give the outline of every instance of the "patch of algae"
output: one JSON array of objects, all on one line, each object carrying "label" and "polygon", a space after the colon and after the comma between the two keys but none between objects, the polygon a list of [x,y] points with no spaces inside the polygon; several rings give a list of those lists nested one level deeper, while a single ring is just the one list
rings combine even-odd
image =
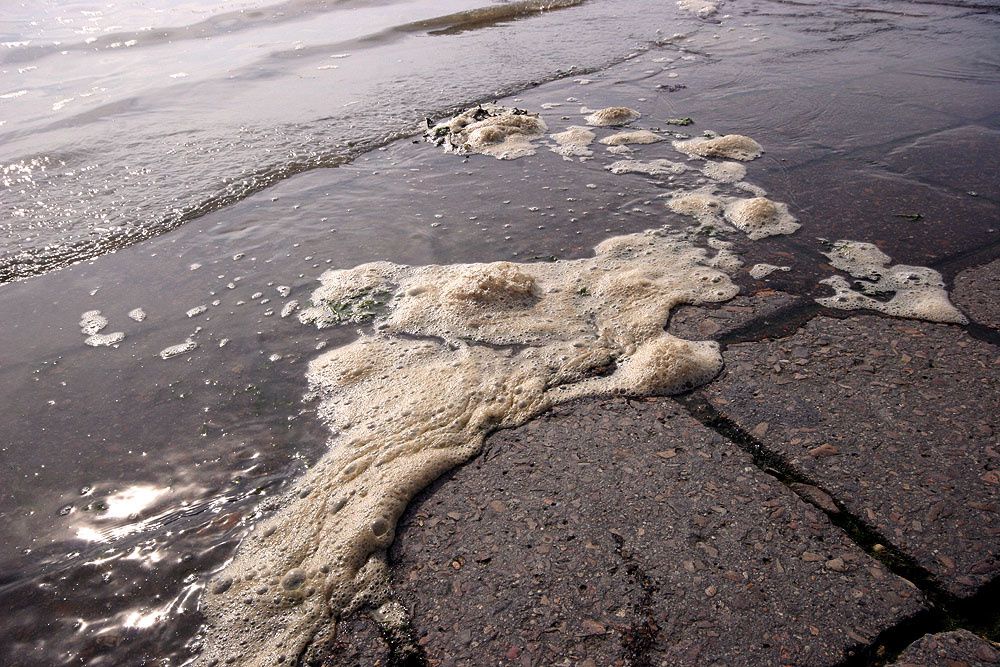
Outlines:
[{"label": "patch of algae", "polygon": [[489,432],[521,425],[558,403],[581,397],[614,394],[639,395],[679,392],[711,380],[721,368],[722,359],[716,342],[683,340],[663,331],[671,309],[679,305],[727,301],[739,291],[726,273],[709,266],[719,258],[676,235],[649,232],[613,238],[598,245],[592,258],[532,264],[496,263],[414,267],[381,262],[326,273],[300,320],[321,326],[334,322],[330,308],[375,292],[391,295],[373,318],[373,332],[313,360],[307,373],[323,417],[337,436],[327,454],[301,478],[280,508],[251,532],[230,564],[211,581],[203,604],[208,626],[200,664],[272,665],[314,659],[335,635],[337,618],[366,604],[381,610],[383,619],[400,615],[389,599],[384,554],[394,537],[396,522],[413,496],[439,475],[477,454]]},{"label": "patch of algae", "polygon": [[520,109],[491,104],[483,104],[469,109],[448,120],[431,126],[429,121],[423,136],[427,140],[444,147],[446,151],[460,153],[478,153],[502,159],[515,159],[535,154],[536,150],[532,141],[542,136],[547,130],[546,124],[537,116]]},{"label": "patch of algae", "polygon": [[846,310],[867,309],[898,317],[948,323],[966,324],[969,320],[950,302],[941,274],[931,268],[903,265],[891,265],[891,258],[871,243],[843,240],[834,243],[831,251],[823,253],[834,267],[847,273],[857,279],[851,283],[841,276],[833,276],[820,282],[834,289],[835,295],[816,299],[818,303],[826,307]]}]

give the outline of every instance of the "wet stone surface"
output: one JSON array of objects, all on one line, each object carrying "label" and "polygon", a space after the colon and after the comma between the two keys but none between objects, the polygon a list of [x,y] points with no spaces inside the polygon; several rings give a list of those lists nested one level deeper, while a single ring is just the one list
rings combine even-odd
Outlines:
[{"label": "wet stone surface", "polygon": [[622,400],[580,402],[564,406],[522,428],[493,435],[481,456],[435,483],[407,510],[391,553],[394,590],[413,616],[416,633],[431,665],[496,664],[530,665],[721,664],[836,664],[857,647],[869,644],[879,632],[922,609],[922,595],[908,582],[893,575],[851,543],[826,517],[753,465],[749,456],[688,416],[671,399]]},{"label": "wet stone surface", "polygon": [[943,664],[949,667],[976,667],[1000,664],[1000,647],[965,630],[926,635],[906,648],[894,663],[894,667],[936,667]]},{"label": "wet stone surface", "polygon": [[1000,447],[995,416],[1000,412],[1000,358],[996,347],[973,339],[957,327],[864,316],[845,320],[817,317],[793,336],[775,342],[731,346],[725,354],[727,367],[722,377],[704,391],[717,409],[782,457],[798,473],[829,492],[851,512],[924,567],[947,592],[964,598],[1000,574]]},{"label": "wet stone surface", "polygon": [[339,623],[336,630],[336,635],[330,645],[328,655],[321,656],[321,664],[327,664],[348,666],[381,667],[390,665],[390,652],[376,625],[366,614],[353,614]]},{"label": "wet stone surface", "polygon": [[926,135],[896,147],[885,155],[885,162],[893,170],[919,180],[952,188],[958,192],[989,198],[995,201],[1000,200],[1000,185],[995,176],[1000,166],[1000,132],[995,129],[973,124]]},{"label": "wet stone surface", "polygon": [[951,296],[954,303],[966,313],[972,321],[1000,330],[1000,258],[982,266],[967,269],[956,276]]},{"label": "wet stone surface", "polygon": [[766,325],[770,316],[786,308],[801,303],[802,299],[781,291],[766,288],[759,290],[750,296],[738,296],[731,300],[717,306],[698,306],[684,305],[672,312],[668,326],[668,332],[676,336],[693,340],[709,338],[718,339],[738,330],[752,321]]},{"label": "wet stone surface", "polygon": [[881,148],[849,159],[834,158],[795,168],[792,174],[796,183],[796,200],[803,203],[798,215],[804,232],[788,240],[806,252],[817,252],[815,237],[859,240],[874,243],[893,258],[894,262],[922,266],[997,242],[1000,238],[1000,230],[995,222],[1000,216],[1000,206],[982,196],[972,196],[966,192],[920,181],[915,178],[875,166],[885,156]]}]

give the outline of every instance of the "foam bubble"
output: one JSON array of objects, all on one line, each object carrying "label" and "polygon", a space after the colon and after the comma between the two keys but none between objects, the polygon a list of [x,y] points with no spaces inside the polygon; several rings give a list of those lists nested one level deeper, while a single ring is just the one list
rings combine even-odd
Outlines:
[{"label": "foam bubble", "polygon": [[81,333],[85,335],[91,335],[96,334],[108,326],[108,321],[105,317],[101,315],[101,311],[97,310],[92,310],[82,313],[79,325],[81,329]]},{"label": "foam bubble", "polygon": [[182,343],[168,347],[160,351],[160,357],[165,360],[187,353],[197,348],[197,343],[193,340],[189,338]]},{"label": "foam bubble", "polygon": [[746,199],[735,199],[726,207],[725,214],[726,219],[739,229],[745,232],[751,240],[756,240],[770,236],[793,233],[801,226],[790,213],[786,204],[772,201],[764,197],[757,197]]},{"label": "foam bubble", "polygon": [[147,314],[145,312],[142,308],[136,308],[129,312],[128,315],[129,318],[137,322],[143,322],[146,318]]},{"label": "foam bubble", "polygon": [[568,159],[575,157],[588,157],[593,155],[593,151],[588,147],[596,137],[593,131],[581,126],[569,126],[565,131],[549,135],[558,144],[550,149]]},{"label": "foam bubble", "polygon": [[674,175],[682,173],[688,169],[685,165],[664,159],[656,159],[645,162],[638,160],[631,159],[629,160],[619,160],[606,167],[610,171],[615,174],[638,173],[656,176],[667,175]]},{"label": "foam bubble", "polygon": [[730,224],[742,231],[753,241],[773,235],[793,233],[801,226],[791,214],[786,204],[773,201],[764,197],[744,198],[721,196],[708,186],[694,191],[675,194],[667,203],[668,207],[676,213],[695,218],[701,228],[729,228]]},{"label": "foam bubble", "polygon": [[677,6],[683,10],[696,15],[701,18],[707,18],[716,14],[718,10],[718,3],[710,0],[678,0]]},{"label": "foam bubble", "polygon": [[87,337],[84,341],[86,345],[94,347],[105,346],[113,346],[123,341],[125,336],[124,332],[114,332],[109,334],[94,334]]},{"label": "foam bubble", "polygon": [[741,181],[746,177],[746,167],[738,162],[727,162],[707,162],[701,171],[706,177],[721,183],[735,183]]},{"label": "foam bubble", "polygon": [[103,334],[99,333],[107,327],[109,323],[99,310],[93,310],[82,313],[79,323],[82,335],[86,336],[84,343],[90,347],[111,346],[116,345],[124,340],[125,336],[124,332],[115,332],[107,334]]},{"label": "foam bubble", "polygon": [[677,150],[694,157],[720,158],[744,161],[753,160],[762,154],[763,148],[754,140],[744,135],[730,134],[729,135],[719,136],[700,137],[682,141],[676,141],[672,144]]},{"label": "foam bubble", "polygon": [[469,109],[448,120],[428,128],[423,135],[425,139],[439,145],[443,145],[446,151],[460,153],[480,153],[502,159],[514,159],[534,154],[535,150],[532,140],[543,135],[548,127],[538,116],[519,109],[493,105],[481,105]]},{"label": "foam bubble", "polygon": [[[322,417],[338,436],[329,451],[299,481],[280,509],[253,530],[217,580],[226,585],[209,587],[204,606],[208,622],[203,662],[232,660],[245,665],[276,664],[281,656],[304,655],[317,633],[363,603],[379,607],[387,598],[384,552],[393,540],[396,522],[413,495],[441,474],[478,453],[489,432],[521,425],[557,403],[589,395],[675,393],[709,381],[721,369],[722,359],[716,342],[682,340],[663,331],[671,309],[679,305],[726,301],[739,291],[726,273],[710,266],[717,257],[676,235],[645,233],[611,238],[600,244],[591,258],[531,264],[505,262],[415,267],[380,262],[325,273],[300,319],[321,327],[333,325],[361,299],[382,293],[381,305],[370,311],[374,332],[320,355],[309,364],[308,377]],[[265,595],[254,592],[271,581]]]},{"label": "foam bubble", "polygon": [[834,267],[858,279],[851,283],[841,276],[833,276],[820,282],[834,289],[835,295],[816,299],[821,305],[831,308],[851,310],[864,308],[899,317],[937,322],[967,324],[967,319],[950,302],[941,274],[929,268],[903,265],[890,265],[891,258],[871,243],[842,240],[835,243],[830,251],[824,253]]},{"label": "foam bubble", "polygon": [[601,127],[626,125],[640,118],[641,114],[639,112],[627,107],[607,107],[590,113],[586,116],[585,121],[588,125]]},{"label": "foam bubble", "polygon": [[636,144],[650,144],[662,141],[665,138],[648,130],[639,130],[635,131],[630,131],[620,132],[601,139],[600,143],[611,146],[629,145]]},{"label": "foam bubble", "polygon": [[724,226],[722,215],[725,207],[725,201],[711,190],[703,188],[695,191],[676,194],[667,202],[668,207],[673,211],[679,214],[695,218],[703,226]]},{"label": "foam bubble", "polygon": [[788,266],[780,266],[764,263],[759,263],[750,268],[749,273],[754,279],[760,280],[768,276],[777,271],[788,272],[792,269]]}]

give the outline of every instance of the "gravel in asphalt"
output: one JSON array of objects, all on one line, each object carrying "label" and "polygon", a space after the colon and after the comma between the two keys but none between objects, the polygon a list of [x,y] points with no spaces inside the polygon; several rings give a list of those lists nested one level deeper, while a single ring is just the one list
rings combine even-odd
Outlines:
[{"label": "gravel in asphalt", "polygon": [[719,412],[755,437],[767,450],[779,455],[793,471],[840,501],[846,508],[927,570],[944,590],[958,597],[970,596],[1000,573],[1000,444],[997,420],[1000,409],[1000,349],[972,338],[958,327],[865,316],[849,319],[815,318],[793,336],[773,342],[733,345],[724,353],[727,367],[722,377],[703,391]]},{"label": "gravel in asphalt", "polygon": [[964,270],[956,276],[951,297],[953,302],[973,321],[979,324],[1000,330],[1000,259],[984,265]]},{"label": "gravel in asphalt", "polygon": [[1000,664],[1000,647],[965,630],[926,635],[906,648],[892,667],[986,667]]},{"label": "gravel in asphalt", "polygon": [[676,665],[837,664],[856,648],[870,644],[880,632],[923,609],[922,594],[858,548],[819,511],[753,465],[750,456],[692,418],[672,399],[619,400],[574,402],[518,429],[495,434],[479,457],[436,482],[415,501],[404,516],[391,555],[394,589],[413,617],[416,634],[430,665],[502,664],[523,665]]}]

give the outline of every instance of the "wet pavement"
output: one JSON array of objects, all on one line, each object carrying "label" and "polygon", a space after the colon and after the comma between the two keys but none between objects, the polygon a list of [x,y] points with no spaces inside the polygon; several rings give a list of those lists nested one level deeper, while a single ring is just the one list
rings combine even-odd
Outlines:
[{"label": "wet pavement", "polygon": [[793,336],[772,342],[734,345],[725,353],[727,371],[704,392],[717,411],[753,437],[795,473],[826,490],[850,512],[932,575],[936,583],[951,594],[966,598],[1000,574],[1000,453],[996,417],[1000,412],[1000,357],[995,346],[974,339],[953,327],[864,317],[842,320],[818,316]]},{"label": "wet pavement", "polygon": [[872,640],[885,628],[904,621],[923,608],[923,596],[908,582],[895,576],[851,542],[822,514],[753,464],[751,457],[693,418],[670,399],[582,402],[559,410],[523,428],[496,435],[481,458],[438,483],[408,510],[393,556],[395,591],[413,611],[415,631],[430,664],[571,664],[604,665],[651,664],[837,664]]},{"label": "wet pavement", "polygon": [[995,329],[1000,329],[1000,259],[987,264],[962,271],[956,278],[952,297],[956,304],[966,312],[971,321]]},{"label": "wet pavement", "polygon": [[961,630],[950,632],[927,635],[906,649],[893,664],[897,667],[931,667],[945,664],[949,667],[971,667],[979,665],[983,666],[1000,664],[1000,645],[990,642],[967,631]]},{"label": "wet pavement", "polygon": [[[664,398],[577,402],[520,428],[495,434],[480,457],[433,484],[407,511],[391,554],[395,595],[409,609],[423,664],[601,665],[806,664],[988,665],[996,662],[1000,615],[995,600],[1000,562],[1000,443],[996,430],[1000,353],[995,345],[972,337],[960,327],[869,316],[833,317],[777,291],[765,288],[696,317],[691,308],[679,309],[669,327],[690,334],[709,327],[717,338],[748,337],[755,327],[772,330],[784,319],[792,323],[791,333],[728,346],[724,375],[704,389],[674,400]],[[389,664],[390,654],[370,622],[355,620],[342,630],[340,664]],[[963,625],[975,630],[930,634]]]},{"label": "wet pavement", "polygon": [[[747,133],[766,146],[747,177],[790,206],[804,226],[796,235],[735,244],[748,263],[734,275],[743,295],[718,307],[678,309],[667,326],[676,336],[722,341],[728,368],[714,386],[679,399],[575,403],[534,424],[492,436],[483,455],[430,488],[409,511],[391,556],[395,591],[411,612],[413,639],[429,664],[884,664],[924,635],[964,628],[979,638],[1000,639],[998,620],[998,293],[1000,205],[996,176],[1000,93],[989,57],[995,12],[975,25],[951,8],[921,3],[922,17],[899,19],[902,37],[854,38],[876,23],[836,21],[809,52],[818,19],[783,15],[790,3],[728,7],[741,21],[766,23],[771,42],[748,42],[757,29],[743,25],[735,38],[656,48],[580,83],[567,78],[523,92],[514,103],[541,113],[554,132],[581,121],[578,107],[630,103],[645,115],[637,127],[663,129],[667,117],[694,116],[694,134],[706,129]],[[662,206],[670,185],[640,176],[611,176],[604,167],[615,158],[596,145],[593,161],[569,165],[548,150],[512,163],[444,155],[405,139],[339,168],[311,170],[139,246],[3,289],[0,299],[8,326],[0,392],[6,411],[0,460],[6,472],[0,600],[13,612],[2,622],[1,663],[49,665],[55,654],[95,665],[184,660],[198,625],[198,591],[261,513],[260,498],[279,495],[321,452],[329,434],[304,402],[304,367],[318,344],[340,345],[356,335],[347,329],[315,332],[274,314],[282,284],[303,300],[323,270],[385,259],[412,264],[580,257],[609,235],[688,223]],[[825,311],[812,300],[828,291],[815,283],[832,274],[817,237],[873,241],[898,263],[927,264],[942,272],[969,326],[939,325]],[[372,620],[362,613],[341,623],[329,664],[389,664],[394,655]],[[90,308],[101,308],[128,337],[120,350],[86,348],[75,321]],[[109,515],[95,504],[149,488],[165,491],[133,514]],[[201,345],[192,355],[164,362],[157,352],[192,335]],[[635,158],[679,157],[666,143],[636,148]],[[746,271],[757,261],[792,267],[756,281]],[[221,305],[192,320],[184,312],[219,298]],[[142,326],[125,317],[137,305],[151,313]],[[953,660],[989,665],[980,649]]]}]

